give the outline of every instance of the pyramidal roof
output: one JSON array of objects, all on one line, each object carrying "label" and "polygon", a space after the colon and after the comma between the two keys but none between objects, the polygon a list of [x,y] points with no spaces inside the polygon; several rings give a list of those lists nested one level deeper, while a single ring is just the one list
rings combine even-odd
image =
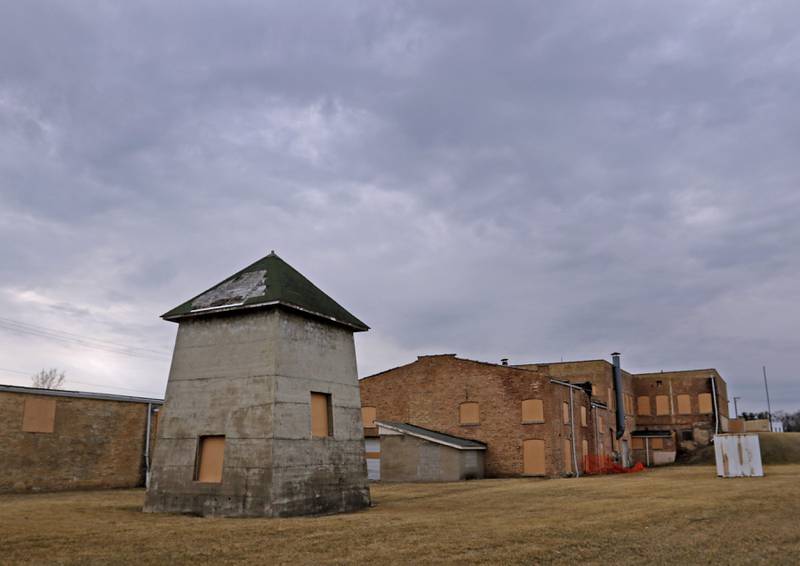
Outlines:
[{"label": "pyramidal roof", "polygon": [[209,289],[162,315],[164,319],[173,321],[189,317],[254,308],[279,305],[347,326],[356,331],[367,331],[369,327],[342,307],[272,251],[271,253]]}]

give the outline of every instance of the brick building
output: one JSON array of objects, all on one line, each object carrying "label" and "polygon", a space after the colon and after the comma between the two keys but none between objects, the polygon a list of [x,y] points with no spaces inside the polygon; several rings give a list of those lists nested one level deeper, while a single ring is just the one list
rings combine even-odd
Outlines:
[{"label": "brick building", "polygon": [[605,431],[610,421],[606,404],[599,400],[591,401],[591,386],[570,385],[553,379],[547,365],[518,367],[467,360],[450,355],[420,356],[415,362],[360,380],[363,417],[367,437],[375,437],[375,420],[407,423],[453,436],[486,443],[485,465],[486,475],[492,477],[527,475],[554,476],[575,471],[575,463],[600,451],[610,451],[611,441]]},{"label": "brick building", "polygon": [[[163,401],[157,399],[0,385],[0,492],[20,492],[99,488],[126,488],[144,486],[149,456],[155,435],[157,412]],[[151,432],[148,444],[147,429]]]},{"label": "brick building", "polygon": [[702,445],[708,445],[715,432],[728,432],[728,403],[726,383],[714,368],[705,369],[636,374],[633,381],[636,399],[636,428],[642,430],[666,430],[674,433],[679,446],[688,451]]},{"label": "brick building", "polygon": [[[528,475],[557,476],[583,472],[584,466],[611,458],[625,467],[637,460],[652,466],[674,461],[680,440],[692,434],[691,443],[683,442],[684,450],[708,443],[718,415],[720,431],[725,430],[727,419],[726,384],[715,370],[672,372],[664,379],[651,379],[650,374],[634,375],[619,368],[618,389],[614,365],[605,360],[593,360],[508,366],[463,359],[449,355],[419,356],[414,362],[360,380],[363,417],[370,469],[376,471],[382,450],[374,424],[376,420],[406,423],[458,437],[479,441],[486,445],[485,462],[486,476],[493,477]],[[676,410],[664,415],[637,415],[648,397],[663,406],[664,386],[674,405],[680,404],[681,413]],[[718,411],[706,414],[707,390],[711,390],[710,371],[718,398]],[[686,410],[686,395],[695,395],[690,400],[691,412]]]}]

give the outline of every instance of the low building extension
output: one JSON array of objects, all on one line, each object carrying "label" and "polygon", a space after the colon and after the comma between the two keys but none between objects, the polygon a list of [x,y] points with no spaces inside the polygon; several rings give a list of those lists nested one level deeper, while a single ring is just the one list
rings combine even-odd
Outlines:
[{"label": "low building extension", "polygon": [[144,486],[155,434],[158,412],[162,404],[160,399],[0,385],[0,492],[27,492],[78,489],[127,488]]},{"label": "low building extension", "polygon": [[487,446],[480,442],[440,433],[404,423],[376,422],[385,456],[379,460],[380,466],[376,479],[391,482],[435,482],[484,478],[484,454]]}]

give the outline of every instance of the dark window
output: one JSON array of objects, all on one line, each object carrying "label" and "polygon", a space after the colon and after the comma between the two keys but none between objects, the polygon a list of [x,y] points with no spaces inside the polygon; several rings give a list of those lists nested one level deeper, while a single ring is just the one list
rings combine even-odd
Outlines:
[{"label": "dark window", "polygon": [[685,431],[681,431],[680,435],[681,441],[693,441],[693,432],[690,430],[683,430]]}]

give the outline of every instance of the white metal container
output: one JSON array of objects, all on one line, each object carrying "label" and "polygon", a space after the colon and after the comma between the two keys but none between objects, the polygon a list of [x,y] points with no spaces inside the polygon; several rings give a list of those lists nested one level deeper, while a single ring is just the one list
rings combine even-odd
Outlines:
[{"label": "white metal container", "polygon": [[760,477],[764,475],[761,458],[759,438],[757,434],[717,434],[714,438],[717,471],[717,475],[721,477]]}]

